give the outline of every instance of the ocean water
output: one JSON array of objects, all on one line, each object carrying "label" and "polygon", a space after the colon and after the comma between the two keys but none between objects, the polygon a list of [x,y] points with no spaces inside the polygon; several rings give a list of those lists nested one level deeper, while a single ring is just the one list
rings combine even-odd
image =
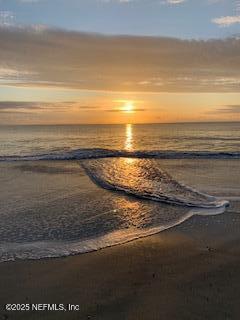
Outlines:
[{"label": "ocean water", "polygon": [[0,126],[0,157],[33,155],[68,154],[68,156],[75,155],[84,156],[84,151],[88,150],[87,157],[90,154],[92,149],[105,149],[113,151],[122,151],[132,153],[148,151],[163,152],[165,153],[170,151],[177,152],[191,152],[195,153],[204,152],[229,153],[240,152],[240,123],[187,123],[173,124],[115,125],[80,125],[48,126]]},{"label": "ocean water", "polygon": [[47,257],[58,257],[87,252],[122,243],[159,232],[179,224],[195,215],[218,215],[229,209],[239,214],[240,182],[240,127],[238,123],[213,123],[209,124],[131,125],[33,126],[0,126],[0,262],[19,259],[37,259]]}]

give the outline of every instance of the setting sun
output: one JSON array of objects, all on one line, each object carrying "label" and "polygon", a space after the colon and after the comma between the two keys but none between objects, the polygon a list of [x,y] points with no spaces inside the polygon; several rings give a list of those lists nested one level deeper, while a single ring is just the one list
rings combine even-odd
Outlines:
[{"label": "setting sun", "polygon": [[134,111],[134,105],[132,101],[126,101],[124,105],[123,106],[122,111],[125,113],[133,113]]}]

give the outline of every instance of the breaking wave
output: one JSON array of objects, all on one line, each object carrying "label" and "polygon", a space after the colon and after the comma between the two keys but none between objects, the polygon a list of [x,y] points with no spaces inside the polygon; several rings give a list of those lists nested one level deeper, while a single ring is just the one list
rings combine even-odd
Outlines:
[{"label": "breaking wave", "polygon": [[0,161],[26,161],[49,160],[71,160],[92,159],[112,157],[146,158],[171,159],[240,159],[240,152],[236,151],[232,152],[220,152],[198,151],[169,151],[155,150],[151,151],[147,150],[136,150],[132,151],[122,150],[116,150],[96,148],[92,148],[90,149],[79,149],[61,152],[56,152],[40,154],[26,155],[22,155],[0,156]]},{"label": "breaking wave", "polygon": [[165,171],[161,169],[155,160],[150,159],[113,158],[115,159],[100,159],[83,161],[82,165],[89,177],[101,186],[107,189],[122,191],[128,194],[141,198],[179,205],[202,208],[215,208],[228,205],[228,202],[223,200],[218,200],[214,197],[199,192],[187,186],[176,181]]}]

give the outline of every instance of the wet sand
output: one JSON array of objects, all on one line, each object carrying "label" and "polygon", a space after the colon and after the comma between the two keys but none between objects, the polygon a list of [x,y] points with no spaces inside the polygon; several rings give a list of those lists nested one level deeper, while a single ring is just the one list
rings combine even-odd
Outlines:
[{"label": "wet sand", "polygon": [[240,219],[239,214],[227,213],[217,217],[194,217],[180,226],[153,236],[110,248],[91,253],[65,258],[10,262],[0,264],[0,281],[1,285],[0,296],[1,305],[8,303],[49,303],[80,304],[80,312],[6,312],[1,310],[1,319],[131,319],[240,319],[240,239],[239,235]]},{"label": "wet sand", "polygon": [[[182,224],[159,234],[95,252],[64,258],[21,261],[0,263],[0,319],[77,319],[142,320],[215,319],[219,320],[234,319],[240,319],[240,217],[239,202],[235,201],[224,214],[216,216],[195,216]],[[198,172],[205,172],[205,176],[195,174],[195,168],[191,168],[185,162],[179,163],[179,172],[176,168],[176,163],[172,162],[173,167],[166,160],[165,165],[170,172],[174,167],[176,177],[181,178],[183,166],[187,166],[189,175],[183,177],[184,182],[198,185],[203,191],[207,190],[213,191],[211,185],[217,185],[222,189],[225,181],[233,197],[239,196],[239,182],[234,166],[240,163],[232,161],[228,167],[230,172],[217,175],[213,169],[217,166],[206,166],[206,162],[199,163]],[[75,304],[80,306],[80,311],[70,312],[35,312],[6,312],[3,307],[7,303],[38,303]],[[226,189],[216,190],[216,194],[221,194]]]}]

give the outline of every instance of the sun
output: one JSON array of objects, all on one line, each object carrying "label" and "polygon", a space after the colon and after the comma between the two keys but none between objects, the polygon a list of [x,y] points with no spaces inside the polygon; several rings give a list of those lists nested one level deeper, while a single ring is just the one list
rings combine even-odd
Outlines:
[{"label": "sun", "polygon": [[122,111],[125,113],[133,113],[134,111],[134,105],[132,101],[126,101],[122,108]]}]

